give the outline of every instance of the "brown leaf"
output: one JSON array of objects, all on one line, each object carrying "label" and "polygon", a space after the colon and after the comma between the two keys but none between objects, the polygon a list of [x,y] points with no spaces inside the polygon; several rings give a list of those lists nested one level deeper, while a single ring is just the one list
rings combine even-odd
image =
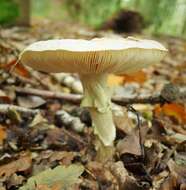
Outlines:
[{"label": "brown leaf", "polygon": [[[133,129],[131,133],[127,135],[121,140],[117,142],[116,148],[120,155],[127,153],[139,156],[142,154],[141,149],[141,147],[139,137],[139,128],[137,127]],[[140,133],[141,143],[144,144],[145,138],[149,129],[146,125],[141,125],[140,128]]]},{"label": "brown leaf", "polygon": [[1,90],[0,91],[0,102],[5,103],[9,103],[10,105],[11,101],[11,98],[7,95],[6,94],[6,93]]},{"label": "brown leaf", "polygon": [[125,134],[131,134],[135,126],[134,127],[134,123],[133,123],[131,118],[129,118],[128,113],[126,109],[126,108],[119,109],[121,107],[118,107],[118,109],[113,109],[112,112],[113,110],[113,119],[115,124],[117,128],[118,129]]},{"label": "brown leaf", "polygon": [[139,190],[143,189],[142,187],[140,188],[137,183],[137,182],[134,177],[130,176],[129,174],[125,168],[122,162],[121,161],[117,161],[119,162],[113,163],[111,164],[110,169],[113,175],[114,175],[118,182],[120,188],[118,189],[127,190]]},{"label": "brown leaf", "polygon": [[6,180],[15,173],[18,172],[25,171],[29,169],[30,169],[30,168],[32,164],[32,160],[30,156],[28,155],[27,155],[20,157],[18,160],[14,161],[13,161],[5,165],[0,166],[0,177],[1,181],[5,181]]},{"label": "brown leaf", "polygon": [[164,104],[161,108],[160,105],[156,106],[154,112],[155,110],[155,115],[159,116],[159,115],[163,114],[170,117],[174,117],[176,119],[181,123],[186,124],[186,110],[184,106],[174,103],[169,103],[171,104]]},{"label": "brown leaf", "polygon": [[138,133],[139,134],[138,130],[134,130],[132,134],[128,135],[118,142],[117,147],[116,145],[117,151],[118,151],[120,155],[127,153],[133,154],[135,155],[139,155],[140,157],[141,153],[141,148],[139,142],[139,137]]},{"label": "brown leaf", "polygon": [[168,165],[170,171],[170,175],[162,184],[160,188],[160,190],[172,190],[177,189],[184,190],[186,186],[186,167],[183,165],[184,166],[178,165],[172,160],[169,160]]},{"label": "brown leaf", "polygon": [[50,157],[49,160],[49,162],[53,162],[57,160],[58,161],[60,161],[62,165],[69,165],[71,164],[73,159],[74,159],[75,155],[76,155],[75,152],[59,151],[54,151]]},{"label": "brown leaf", "polygon": [[9,62],[9,63],[3,66],[3,69],[8,70],[8,71],[12,69],[13,69],[13,71],[17,74],[22,76],[23,77],[30,78],[30,73],[28,71],[24,66],[19,63],[18,64],[16,59]]},{"label": "brown leaf", "polygon": [[143,84],[147,79],[147,74],[143,71],[139,71],[130,75],[126,74],[123,75],[124,79],[124,83],[128,83],[135,82],[141,84]]},{"label": "brown leaf", "polygon": [[7,135],[6,128],[4,126],[0,125],[0,145],[2,145],[4,140],[6,139]]},{"label": "brown leaf", "polygon": [[15,172],[9,179],[7,182],[8,186],[7,184],[8,188],[11,188],[12,186],[12,188],[22,184],[25,178],[21,175],[17,175]]},{"label": "brown leaf", "polygon": [[[90,173],[90,177],[91,177],[95,180],[97,181],[95,182],[99,182],[99,186],[101,186],[103,183],[106,184],[108,183],[107,187],[105,187],[106,189],[111,190],[112,190],[112,185],[114,184],[113,182],[115,181],[113,176],[109,169],[110,168],[108,168],[99,162],[93,161],[89,161],[86,167],[87,170],[86,170],[89,175]],[[112,182],[112,184],[110,183],[108,182]]]}]

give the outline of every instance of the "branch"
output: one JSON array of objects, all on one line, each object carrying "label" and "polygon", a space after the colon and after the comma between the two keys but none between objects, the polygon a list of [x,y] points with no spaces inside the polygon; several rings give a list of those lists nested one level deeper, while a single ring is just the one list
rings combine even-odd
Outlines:
[{"label": "branch", "polygon": [[[122,106],[125,106],[129,104],[136,104],[140,103],[145,104],[155,104],[159,103],[161,104],[169,102],[173,102],[177,101],[186,97],[186,91],[182,92],[179,91],[179,89],[171,84],[166,84],[159,95],[152,96],[141,98],[136,97],[134,98],[129,98],[118,96],[113,96],[112,98],[112,102]],[[18,93],[22,94],[31,95],[40,96],[44,98],[55,99],[63,100],[77,104],[81,104],[80,103],[83,97],[82,95],[70,94],[58,92],[54,92],[46,90],[42,90],[30,88],[27,88],[15,87],[15,91]]]}]

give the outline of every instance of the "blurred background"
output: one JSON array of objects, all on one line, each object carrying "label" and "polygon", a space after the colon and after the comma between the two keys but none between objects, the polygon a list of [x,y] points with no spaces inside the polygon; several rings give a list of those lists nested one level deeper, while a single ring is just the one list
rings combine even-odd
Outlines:
[{"label": "blurred background", "polygon": [[0,0],[0,24],[4,26],[17,25],[15,24],[29,25],[42,20],[48,20],[66,22],[73,22],[80,23],[94,29],[111,29],[117,32],[138,32],[145,31],[143,32],[159,35],[168,35],[177,37],[186,38],[186,0]]}]

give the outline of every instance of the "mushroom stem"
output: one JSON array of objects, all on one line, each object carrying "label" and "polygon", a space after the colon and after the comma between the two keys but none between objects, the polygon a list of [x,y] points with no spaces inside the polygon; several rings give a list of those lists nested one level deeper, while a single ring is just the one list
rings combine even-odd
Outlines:
[{"label": "mushroom stem", "polygon": [[81,75],[80,77],[83,85],[84,91],[84,97],[81,104],[83,107],[87,107],[89,110],[92,118],[94,130],[94,132],[101,140],[104,144],[106,146],[112,145],[116,135],[116,130],[113,121],[111,107],[111,99],[112,91],[107,85],[107,83],[108,73],[101,74],[91,75]]}]

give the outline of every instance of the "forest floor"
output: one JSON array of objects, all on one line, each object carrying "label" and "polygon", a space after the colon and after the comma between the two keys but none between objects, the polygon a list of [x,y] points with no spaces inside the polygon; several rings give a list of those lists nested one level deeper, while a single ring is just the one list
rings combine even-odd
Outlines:
[{"label": "forest floor", "polygon": [[[19,64],[15,65],[19,53],[29,44],[36,41],[57,38],[88,38],[117,35],[109,31],[94,31],[74,24],[54,23],[47,21],[43,23],[36,23],[29,29],[17,27],[0,29],[0,151],[0,190],[10,190],[14,189],[27,190],[59,190],[63,189],[86,190],[113,190],[118,189],[129,190],[156,189],[165,190],[186,189],[186,94],[186,42],[180,39],[165,37],[154,38],[164,44],[169,50],[168,56],[161,63],[132,75],[110,76],[108,83],[114,86],[115,90],[114,94],[123,98],[123,105],[114,105],[113,116],[117,129],[117,136],[113,148],[104,148],[100,142],[94,137],[91,125],[91,119],[87,110],[80,108],[79,103],[82,92],[82,87],[77,74],[47,74],[31,70]],[[136,37],[151,38],[141,34]],[[121,36],[127,37],[126,33]],[[136,112],[131,107],[135,108]],[[141,122],[139,123],[137,117]]]}]

